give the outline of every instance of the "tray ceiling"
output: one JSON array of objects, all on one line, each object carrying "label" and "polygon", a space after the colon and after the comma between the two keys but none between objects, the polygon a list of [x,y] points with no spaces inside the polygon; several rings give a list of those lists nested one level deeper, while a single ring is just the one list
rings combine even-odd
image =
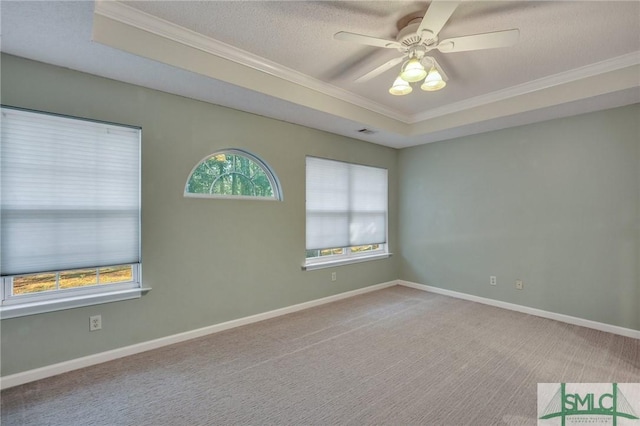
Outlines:
[{"label": "tray ceiling", "polygon": [[[332,35],[340,30],[393,39],[407,17],[424,15],[429,2],[408,2],[352,1],[348,2],[256,1],[37,2],[2,2],[2,50],[8,53],[190,97],[389,146],[402,147],[551,118],[640,102],[640,3],[631,1],[542,1],[467,1],[458,7],[440,33],[440,39],[514,28],[520,28],[520,41],[513,47],[458,53],[431,52],[449,77],[447,86],[439,92],[414,91],[408,95],[396,98],[387,92],[399,70],[400,65],[364,83],[354,83],[355,78],[397,56],[400,52],[335,40]],[[362,128],[374,130],[373,134],[357,133]]]}]

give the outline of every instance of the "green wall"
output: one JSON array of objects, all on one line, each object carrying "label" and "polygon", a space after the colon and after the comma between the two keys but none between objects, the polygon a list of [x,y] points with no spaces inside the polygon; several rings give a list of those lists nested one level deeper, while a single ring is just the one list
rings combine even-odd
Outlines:
[{"label": "green wall", "polygon": [[[391,252],[397,250],[397,151],[392,149],[214,105],[10,56],[2,55],[2,104],[133,125],[142,126],[142,247],[144,284],[154,290],[138,299],[12,319],[2,320],[2,376],[223,322],[347,291],[398,279],[397,257],[308,272],[301,271],[305,253],[305,155],[311,155],[384,167],[389,170],[390,187],[389,234]],[[232,147],[245,149],[259,156],[269,164],[278,176],[283,188],[284,202],[183,198],[184,185],[191,169],[205,156],[217,150]],[[89,315],[102,314],[103,330],[89,333]],[[338,280],[331,283],[330,274],[335,271]]]},{"label": "green wall", "polygon": [[[405,149],[400,152],[400,279],[629,328],[640,330],[640,107],[636,105],[513,128]],[[524,280],[524,290],[515,290],[515,279]],[[497,276],[498,286],[489,286],[490,275]]]},{"label": "green wall", "polygon": [[[143,127],[142,221],[144,285],[154,289],[139,299],[5,320],[1,322],[3,376],[231,320],[399,278],[410,281],[640,330],[640,105],[636,105],[420,146],[399,151],[214,105],[10,56],[2,55],[2,104],[17,106]],[[306,154],[388,168],[390,180],[390,259],[307,272],[300,270],[304,257],[304,159]],[[263,158],[279,176],[284,192],[284,202],[186,199],[182,195],[187,176],[197,162],[215,150],[232,147],[246,149]],[[88,332],[88,317],[97,313],[103,316],[103,331]],[[514,290],[514,280],[524,279],[524,291]],[[489,286],[489,275],[497,275],[498,286]],[[339,280],[330,282],[330,273],[335,271]]]}]

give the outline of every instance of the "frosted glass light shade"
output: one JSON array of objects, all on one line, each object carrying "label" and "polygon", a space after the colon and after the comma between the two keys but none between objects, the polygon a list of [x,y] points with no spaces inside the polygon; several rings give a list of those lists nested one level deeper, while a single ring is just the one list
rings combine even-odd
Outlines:
[{"label": "frosted glass light shade", "polygon": [[421,89],[425,91],[436,91],[441,89],[446,86],[446,82],[442,78],[439,72],[433,66],[427,76],[424,82],[421,86]]},{"label": "frosted glass light shade", "polygon": [[400,75],[401,78],[407,82],[417,82],[423,79],[427,74],[425,68],[417,58],[412,58],[404,65]]},{"label": "frosted glass light shade", "polygon": [[406,95],[412,92],[412,88],[407,81],[403,80],[401,77],[397,77],[393,84],[393,86],[389,89],[389,93],[396,96]]}]

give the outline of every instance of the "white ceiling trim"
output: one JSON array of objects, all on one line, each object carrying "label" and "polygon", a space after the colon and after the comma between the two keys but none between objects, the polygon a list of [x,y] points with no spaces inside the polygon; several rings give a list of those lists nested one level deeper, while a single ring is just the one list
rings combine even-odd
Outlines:
[{"label": "white ceiling trim", "polygon": [[416,114],[409,119],[409,124],[415,124],[427,120],[497,102],[553,87],[565,84],[640,64],[640,50],[631,53],[557,74],[545,77],[522,84],[483,95],[478,96],[429,110],[422,113]]},{"label": "white ceiling trim", "polygon": [[[445,105],[412,115],[404,114],[387,107],[264,58],[133,8],[117,1],[97,0],[95,3],[94,16],[109,19],[137,30],[151,34],[186,48],[196,49],[211,58],[218,58],[229,61],[247,69],[259,72],[305,88],[331,98],[379,115],[394,121],[387,130],[408,135],[413,135],[432,132],[436,118],[438,129],[444,125],[440,118],[448,116],[448,122],[456,117],[457,125],[478,121],[470,118],[470,113],[482,107],[493,107],[506,101],[512,102],[537,92],[541,93],[550,88],[575,87],[574,83],[597,76],[607,77],[607,74],[632,66],[640,65],[640,50],[631,53],[493,92]],[[579,84],[578,93],[574,89],[571,94],[577,99],[593,96],[591,88]],[[226,80],[218,74],[208,72],[204,74],[237,85],[237,81]],[[389,127],[378,123],[378,127],[382,129]],[[118,47],[103,40],[102,42],[113,47]],[[119,48],[135,53],[123,46]],[[249,89],[261,91],[255,87]],[[94,20],[94,37],[96,36]],[[319,108],[327,113],[332,112]],[[155,60],[162,60],[154,56]],[[465,123],[458,123],[461,119]]]},{"label": "white ceiling trim", "polygon": [[406,124],[410,124],[410,117],[387,107],[360,96],[321,81],[267,59],[206,36],[136,9],[117,1],[99,0],[95,2],[94,13],[154,34],[184,45],[206,52],[307,88],[402,122]]},{"label": "white ceiling trim", "polygon": [[427,134],[434,132],[482,122],[553,107],[579,101],[585,101],[591,98],[617,92],[621,94],[628,90],[639,87],[640,64],[631,66],[606,73],[606,81],[602,82],[603,74],[597,75],[573,81],[562,85],[530,92],[520,96],[508,98],[491,104],[481,105],[475,108],[444,116],[436,119],[426,120],[412,126],[414,135]]}]

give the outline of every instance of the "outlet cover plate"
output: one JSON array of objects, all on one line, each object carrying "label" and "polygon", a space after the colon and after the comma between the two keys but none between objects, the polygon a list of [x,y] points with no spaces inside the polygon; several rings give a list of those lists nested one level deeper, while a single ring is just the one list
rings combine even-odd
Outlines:
[{"label": "outlet cover plate", "polygon": [[101,315],[97,315],[93,316],[90,316],[90,331],[94,331],[101,330],[102,328],[102,324]]}]

